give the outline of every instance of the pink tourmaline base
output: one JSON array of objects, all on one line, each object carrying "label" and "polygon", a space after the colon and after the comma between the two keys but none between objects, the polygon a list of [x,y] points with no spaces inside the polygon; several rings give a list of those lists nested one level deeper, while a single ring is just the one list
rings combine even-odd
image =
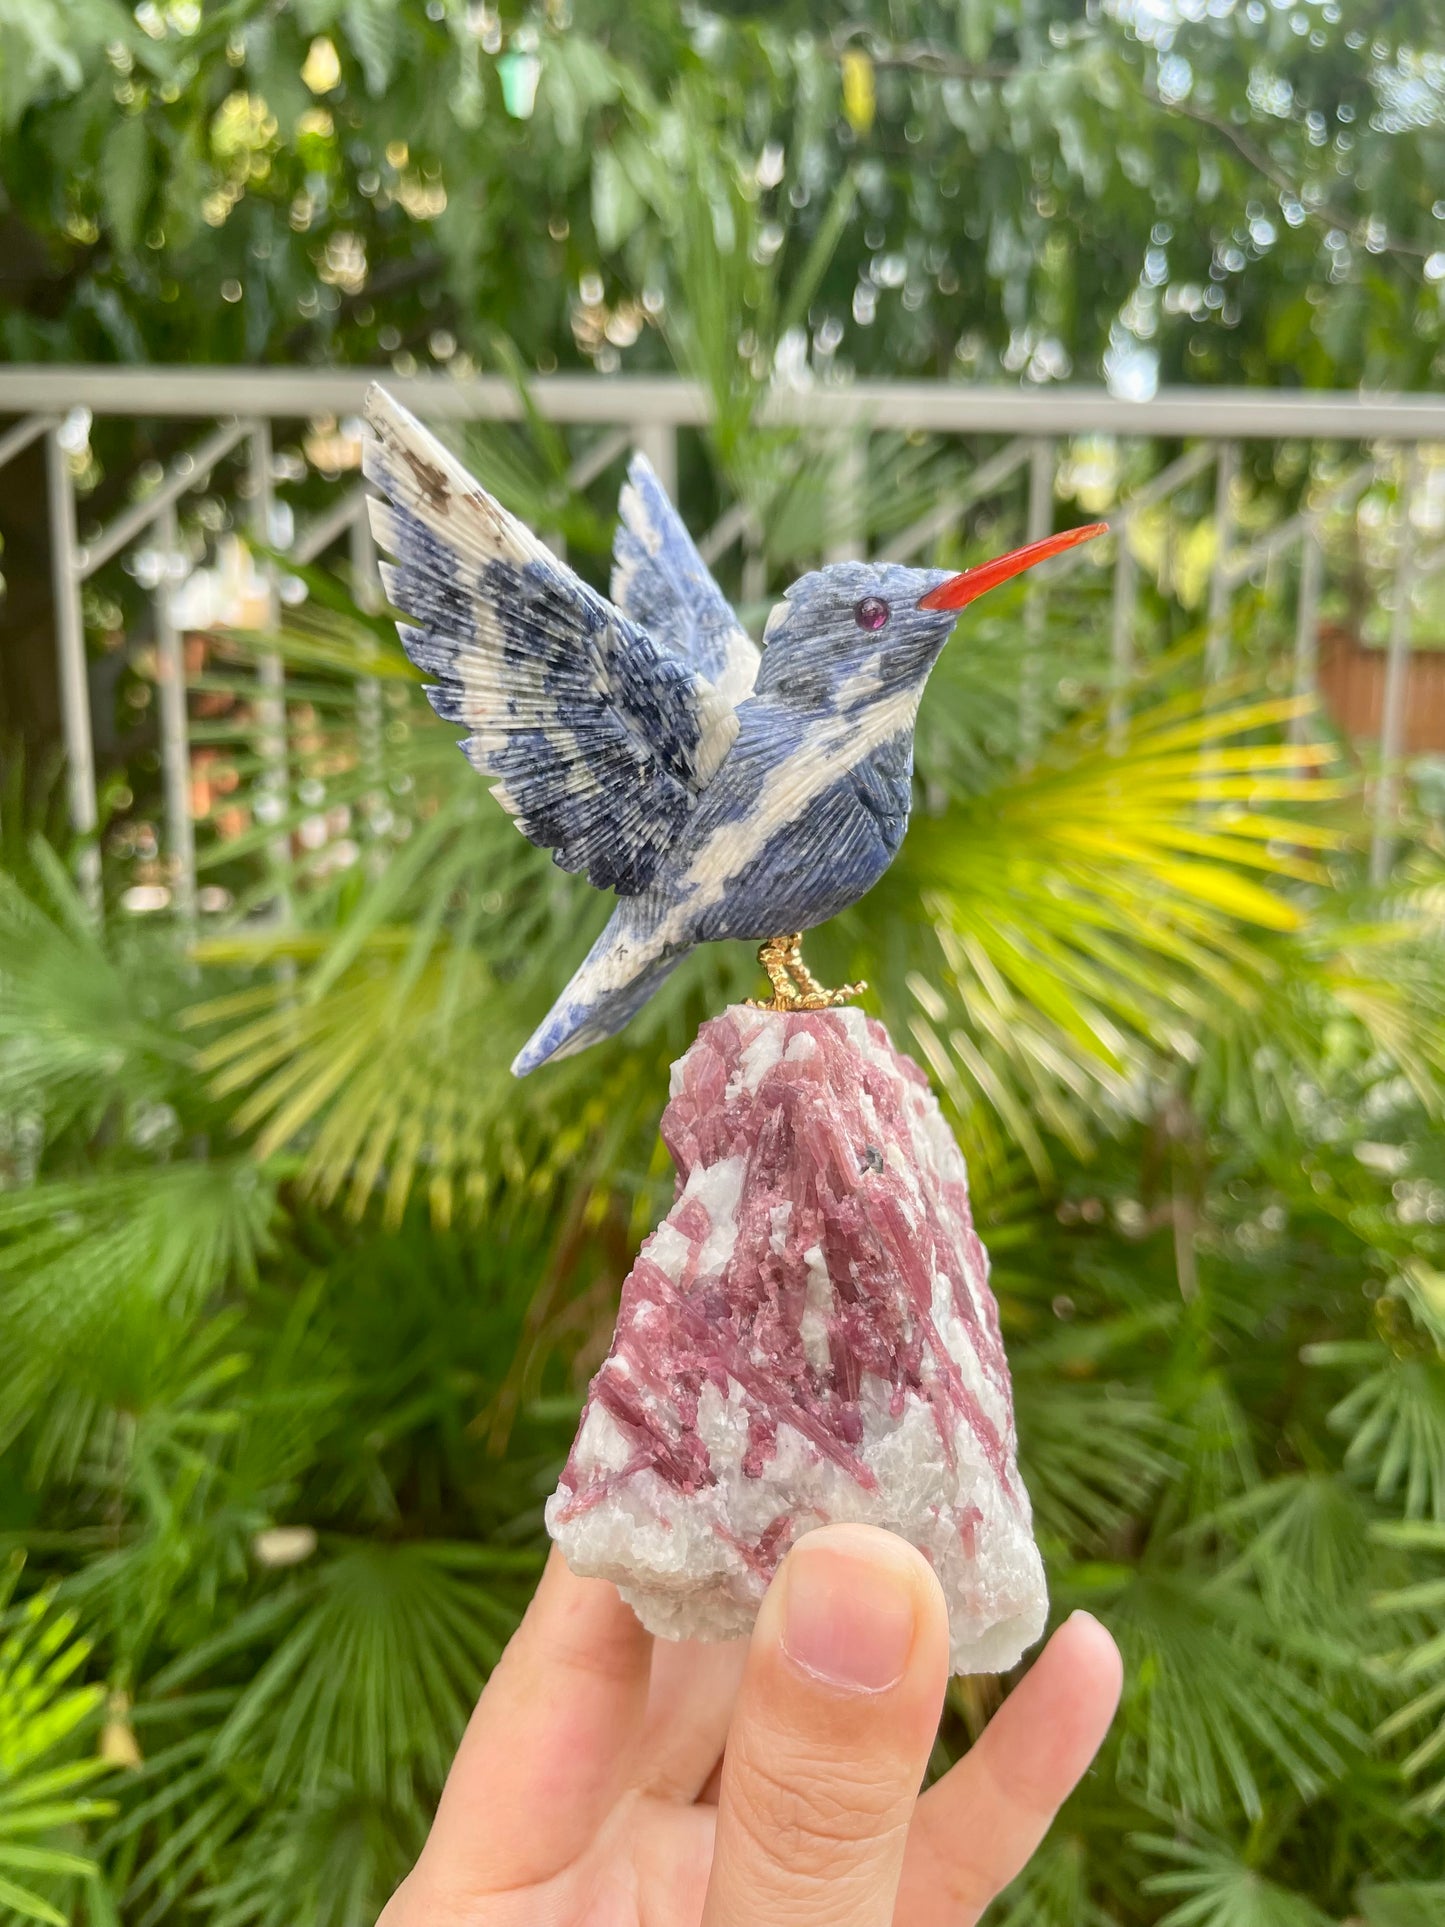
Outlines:
[{"label": "pink tourmaline base", "polygon": [[894,1049],[882,1025],[855,1009],[782,1013],[734,1007],[708,1023],[674,1070],[661,1132],[679,1172],[675,1205],[643,1247],[624,1288],[613,1347],[593,1380],[577,1437],[546,1520],[575,1572],[612,1579],[649,1629],[668,1637],[726,1638],[746,1633],[777,1564],[800,1533],[831,1520],[870,1522],[901,1533],[931,1560],[948,1602],[955,1672],[1003,1671],[1042,1634],[1048,1602],[1026,1494],[1016,1468],[1011,1386],[984,1249],[972,1225],[964,1161],[920,1068]]}]

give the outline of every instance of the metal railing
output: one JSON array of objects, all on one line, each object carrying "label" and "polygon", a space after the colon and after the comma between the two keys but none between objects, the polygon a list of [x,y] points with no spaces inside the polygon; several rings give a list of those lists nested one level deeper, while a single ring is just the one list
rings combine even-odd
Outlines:
[{"label": "metal railing", "polygon": [[[764,401],[764,419],[844,448],[834,467],[838,515],[824,551],[829,559],[861,552],[846,502],[870,432],[1002,438],[1004,445],[982,458],[963,487],[878,548],[890,560],[922,559],[968,510],[1026,476],[1026,540],[1053,526],[1060,453],[1081,437],[1190,444],[1107,510],[1116,536],[1110,624],[1115,691],[1122,692],[1134,670],[1141,570],[1133,536],[1144,518],[1213,470],[1215,527],[1206,604],[1206,675],[1215,680],[1229,671],[1231,604],[1241,585],[1286,557],[1298,556],[1293,675],[1301,693],[1316,684],[1326,518],[1352,512],[1381,475],[1395,474],[1399,504],[1370,864],[1377,879],[1388,872],[1398,807],[1412,638],[1411,587],[1445,560],[1445,548],[1423,552],[1428,531],[1411,512],[1421,488],[1422,448],[1445,447],[1445,397],[1174,388],[1136,402],[1080,386],[1031,391],[947,383],[857,381],[846,385],[777,390]],[[248,457],[245,520],[260,542],[307,564],[346,542],[359,596],[380,598],[362,490],[353,479],[337,485],[335,500],[281,544],[276,541],[273,425],[359,413],[372,370],[33,367],[0,369],[0,415],[19,418],[0,434],[0,468],[44,436],[58,674],[73,825],[83,839],[82,888],[98,904],[97,798],[82,599],[84,585],[143,541],[176,555],[178,505],[244,443]],[[710,405],[703,389],[678,377],[539,376],[528,391],[531,407],[565,431],[606,431],[578,451],[567,480],[584,488],[630,446],[643,448],[667,487],[675,487],[678,432],[706,426]],[[214,425],[106,525],[81,539],[66,425],[77,412]],[[195,903],[195,846],[188,799],[190,764],[182,641],[171,610],[171,570],[161,569],[153,591],[160,738],[174,904],[189,915]],[[1236,479],[1244,442],[1348,445],[1359,458],[1294,515],[1243,539],[1236,528]],[[383,369],[375,375],[421,417],[451,423],[516,422],[525,414],[517,389],[501,378],[402,377]],[[283,802],[288,785],[284,674],[277,656],[261,661],[263,780]],[[699,544],[709,562],[741,543],[744,600],[758,600],[765,587],[760,535],[741,503],[726,508]],[[1032,600],[1025,622],[1041,620],[1041,603]]]}]

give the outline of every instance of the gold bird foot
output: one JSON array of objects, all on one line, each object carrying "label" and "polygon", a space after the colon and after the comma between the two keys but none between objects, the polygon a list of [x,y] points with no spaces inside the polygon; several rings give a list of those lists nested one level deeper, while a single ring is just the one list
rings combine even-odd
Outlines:
[{"label": "gold bird foot", "polygon": [[866,982],[849,983],[835,989],[822,987],[802,959],[802,936],[800,932],[766,940],[758,949],[758,960],[772,984],[773,995],[770,1000],[747,999],[747,1007],[775,1011],[817,1010],[842,1006],[868,988]]}]

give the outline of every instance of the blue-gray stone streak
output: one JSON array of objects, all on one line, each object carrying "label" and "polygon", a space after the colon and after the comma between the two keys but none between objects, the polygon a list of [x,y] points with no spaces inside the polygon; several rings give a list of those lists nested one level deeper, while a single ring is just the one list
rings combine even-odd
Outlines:
[{"label": "blue-gray stone streak", "polygon": [[730,702],[738,703],[752,691],[760,655],[708,570],[686,528],[644,455],[633,455],[619,502],[619,523],[614,542],[611,594],[614,602],[638,626],[666,639],[671,647],[711,681]]},{"label": "blue-gray stone streak", "polygon": [[917,701],[956,616],[917,605],[949,572],[867,562],[835,564],[798,580],[770,616],[759,658],[649,466],[635,457],[622,497],[610,601],[594,591],[486,493],[447,450],[379,388],[369,395],[365,474],[388,498],[370,505],[378,542],[397,559],[383,571],[406,653],[428,676],[432,707],[468,732],[461,745],[528,838],[620,899],[606,928],[512,1068],[519,1075],[617,1032],[696,943],[725,939],[761,940],[820,924],[865,894],[894,859],[908,824]]}]

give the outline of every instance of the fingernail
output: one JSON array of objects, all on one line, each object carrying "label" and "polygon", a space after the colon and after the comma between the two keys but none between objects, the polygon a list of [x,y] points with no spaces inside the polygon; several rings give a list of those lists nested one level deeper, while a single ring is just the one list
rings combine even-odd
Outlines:
[{"label": "fingernail", "polygon": [[794,1664],[815,1678],[842,1690],[876,1694],[898,1683],[908,1662],[915,1630],[915,1596],[910,1574],[904,1561],[893,1562],[886,1554],[856,1557],[826,1543],[812,1544],[810,1534],[793,1549],[786,1563],[782,1645]]}]

